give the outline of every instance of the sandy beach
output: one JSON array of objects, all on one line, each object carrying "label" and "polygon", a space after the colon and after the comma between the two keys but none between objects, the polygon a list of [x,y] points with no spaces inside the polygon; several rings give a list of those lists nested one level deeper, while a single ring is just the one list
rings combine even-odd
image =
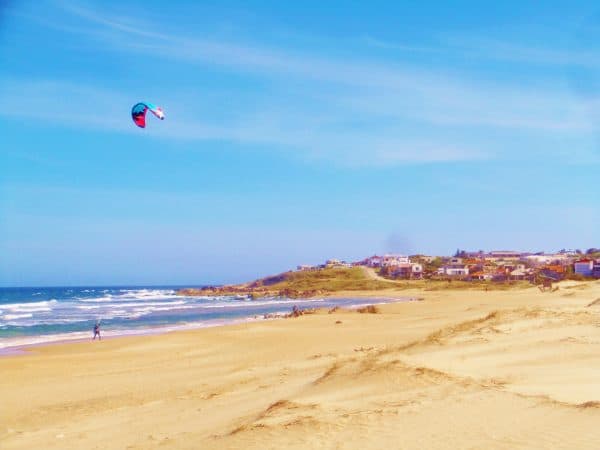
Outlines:
[{"label": "sandy beach", "polygon": [[536,288],[502,291],[378,291],[376,295],[414,296],[423,300],[378,306],[377,314],[340,310],[291,318],[156,335],[43,346],[28,349],[25,354],[0,357],[0,447],[4,449],[55,448],[91,449],[304,448],[598,448],[600,430],[600,282],[563,282],[555,293],[542,293]]}]

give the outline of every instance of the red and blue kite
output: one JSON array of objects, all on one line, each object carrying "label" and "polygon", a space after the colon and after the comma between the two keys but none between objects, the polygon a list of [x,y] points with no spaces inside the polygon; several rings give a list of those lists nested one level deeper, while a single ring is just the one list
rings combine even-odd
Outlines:
[{"label": "red and blue kite", "polygon": [[145,128],[146,124],[146,114],[148,110],[152,112],[155,116],[164,121],[164,113],[162,109],[151,103],[138,103],[133,106],[131,113],[134,122],[137,126],[141,128]]}]

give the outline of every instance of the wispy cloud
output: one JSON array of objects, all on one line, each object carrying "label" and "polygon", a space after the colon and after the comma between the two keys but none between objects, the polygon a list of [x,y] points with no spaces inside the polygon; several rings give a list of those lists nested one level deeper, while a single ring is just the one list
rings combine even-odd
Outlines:
[{"label": "wispy cloud", "polygon": [[[263,144],[271,148],[302,150],[302,155],[311,159],[323,159],[351,165],[368,163],[382,165],[422,162],[436,162],[501,157],[512,154],[504,149],[501,155],[478,137],[480,127],[537,135],[550,133],[564,138],[595,130],[589,107],[563,86],[543,84],[524,86],[504,81],[486,80],[382,60],[363,60],[303,53],[273,46],[240,44],[234,41],[216,40],[192,34],[185,30],[176,32],[124,15],[115,16],[69,3],[58,3],[65,12],[86,25],[76,27],[59,24],[45,24],[79,35],[81,45],[93,45],[142,57],[177,61],[187,68],[207,65],[272,81],[270,93],[254,104],[241,105],[239,116],[216,120],[206,115],[195,118],[182,113],[205,101],[193,95],[170,106],[170,124],[152,129],[153,134],[167,138],[195,140],[226,140],[241,143]],[[63,83],[60,88],[44,81],[30,88],[38,94],[28,96],[29,108],[22,99],[4,92],[4,100],[10,99],[18,105],[1,113],[121,131],[132,131],[121,120],[123,111],[114,111],[115,105],[127,104],[127,96],[115,91],[106,92],[81,83]],[[96,98],[111,114],[107,116],[83,115],[73,107],[78,104],[73,98]],[[392,47],[396,45],[369,36],[369,44]],[[404,50],[429,51],[434,49],[397,45]],[[295,90],[287,90],[285,86],[287,80],[296,82]],[[451,129],[462,126],[463,132],[460,136]]]}]

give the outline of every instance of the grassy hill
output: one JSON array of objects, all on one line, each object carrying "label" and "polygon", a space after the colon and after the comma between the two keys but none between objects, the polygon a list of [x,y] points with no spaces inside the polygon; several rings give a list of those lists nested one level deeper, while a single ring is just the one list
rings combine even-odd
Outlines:
[{"label": "grassy hill", "polygon": [[257,297],[268,296],[306,297],[342,291],[359,291],[388,289],[395,286],[394,282],[369,278],[359,266],[351,268],[329,268],[311,271],[287,272],[259,279],[250,283],[202,289],[183,289],[178,292],[182,295],[249,295]]},{"label": "grassy hill", "polygon": [[369,276],[368,269],[360,267],[350,268],[329,268],[311,271],[286,272],[276,275],[266,277],[248,283],[200,289],[183,289],[177,292],[181,295],[202,296],[241,295],[250,296],[256,298],[270,296],[283,296],[291,298],[305,298],[331,294],[344,291],[371,292],[380,290],[391,289],[399,291],[409,289],[418,289],[426,291],[451,290],[481,290],[479,291],[521,289],[531,287],[531,283],[524,281],[516,281],[500,283],[488,281],[465,281],[455,280],[451,281],[441,280],[387,280],[379,276]]},{"label": "grassy hill", "polygon": [[250,284],[251,287],[268,287],[269,289],[316,290],[334,291],[351,290],[372,290],[383,289],[394,287],[395,283],[381,280],[372,279],[368,277],[360,267],[355,267],[351,268],[330,268],[313,271],[287,272],[276,276],[267,277],[256,281]]}]

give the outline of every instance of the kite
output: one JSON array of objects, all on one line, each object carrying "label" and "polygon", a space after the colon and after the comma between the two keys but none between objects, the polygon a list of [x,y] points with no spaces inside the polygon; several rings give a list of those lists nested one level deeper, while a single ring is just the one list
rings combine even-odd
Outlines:
[{"label": "kite", "polygon": [[138,103],[133,106],[131,113],[134,122],[137,126],[141,128],[145,128],[146,124],[146,114],[148,110],[158,118],[164,121],[164,114],[163,110],[159,107],[151,103]]}]

